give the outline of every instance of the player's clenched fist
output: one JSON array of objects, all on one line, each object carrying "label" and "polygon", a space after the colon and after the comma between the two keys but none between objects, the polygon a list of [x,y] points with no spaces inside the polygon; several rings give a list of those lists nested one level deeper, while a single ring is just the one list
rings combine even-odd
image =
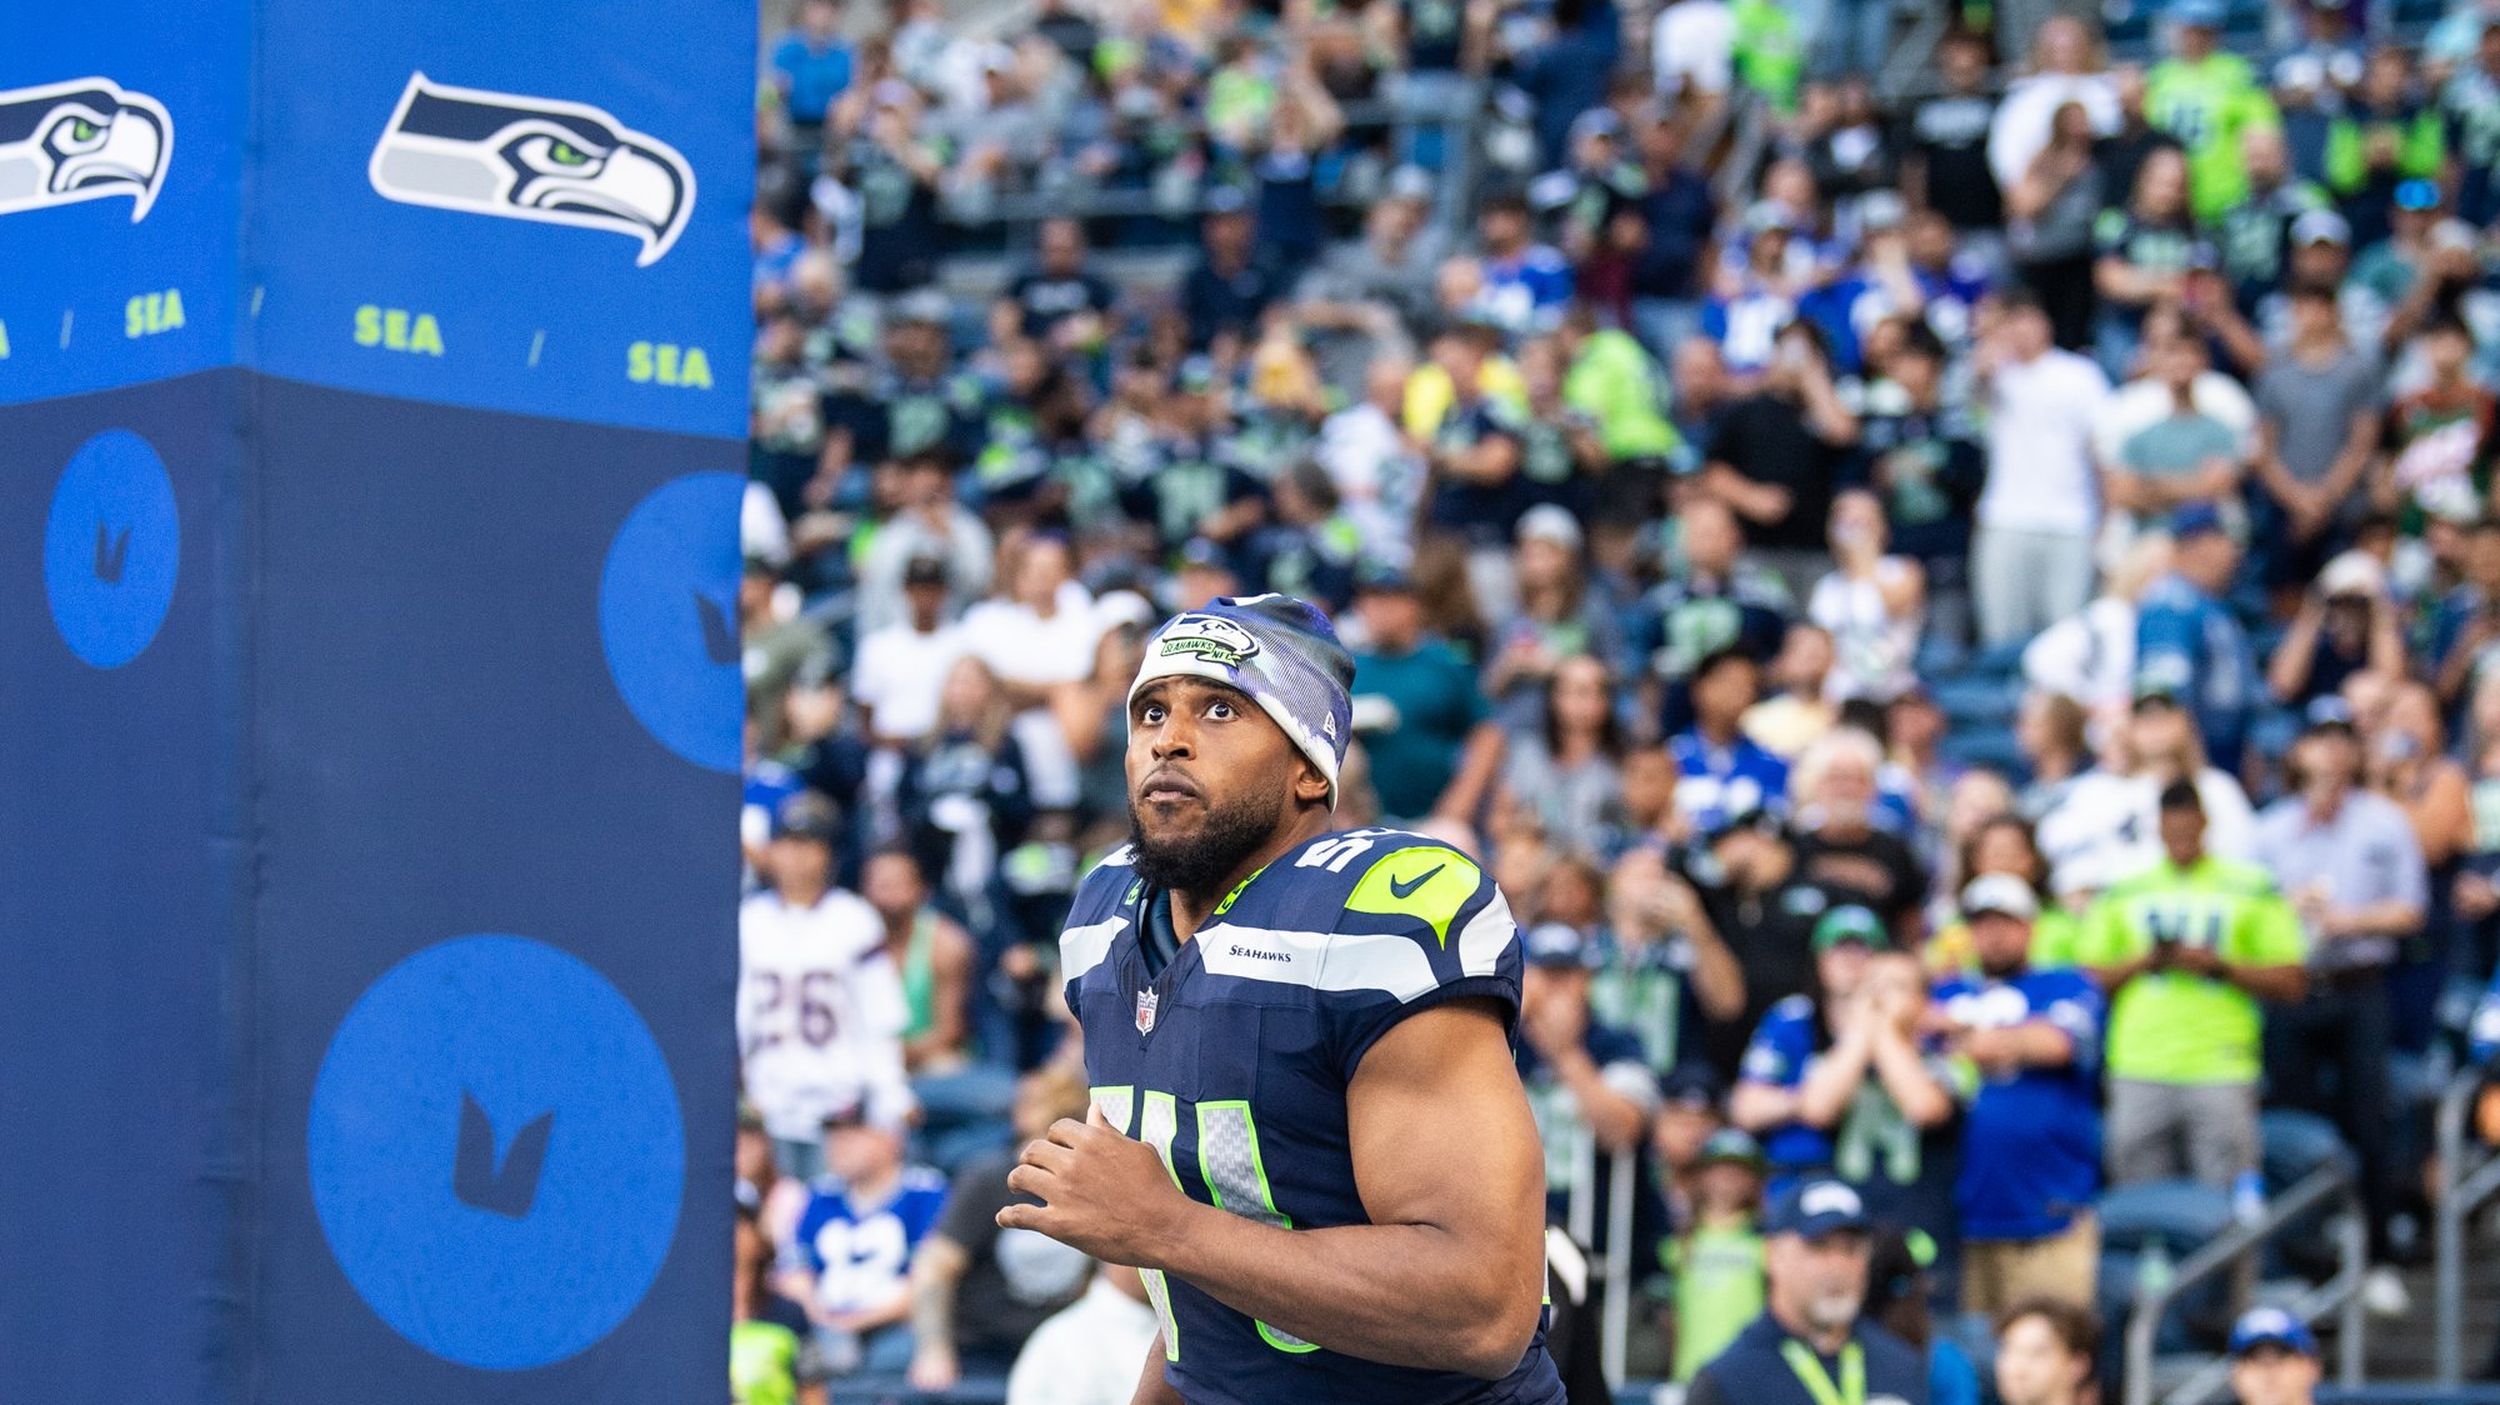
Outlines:
[{"label": "player's clenched fist", "polygon": [[1160,1247],[1168,1241],[1168,1225],[1190,1205],[1153,1149],[1111,1127],[1097,1103],[1084,1123],[1064,1118],[1052,1125],[1044,1138],[1028,1143],[1006,1181],[1010,1188],[1040,1198],[1042,1205],[1010,1204],[995,1217],[1002,1228],[1025,1228],[1045,1234],[1098,1259],[1138,1267],[1160,1267]]}]

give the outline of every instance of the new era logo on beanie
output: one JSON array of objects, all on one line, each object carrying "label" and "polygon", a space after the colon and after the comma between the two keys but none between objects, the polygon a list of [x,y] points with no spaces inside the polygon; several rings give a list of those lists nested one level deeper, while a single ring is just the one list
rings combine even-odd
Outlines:
[{"label": "new era logo on beanie", "polygon": [[1329,782],[1331,809],[1336,805],[1338,777],[1350,731],[1350,692],[1354,665],[1325,615],[1308,603],[1279,593],[1247,597],[1220,597],[1169,620],[1147,644],[1146,658],[1128,696],[1160,679],[1177,676],[1198,677],[1240,690],[1265,712]]}]

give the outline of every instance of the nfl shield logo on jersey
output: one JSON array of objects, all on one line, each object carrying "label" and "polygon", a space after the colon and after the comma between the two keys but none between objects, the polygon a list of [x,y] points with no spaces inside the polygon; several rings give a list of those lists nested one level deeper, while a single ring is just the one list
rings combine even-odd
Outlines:
[{"label": "nfl shield logo on jersey", "polygon": [[1151,989],[1145,989],[1138,992],[1135,1010],[1135,1024],[1140,1034],[1149,1034],[1154,1027],[1159,999],[1157,992]]}]

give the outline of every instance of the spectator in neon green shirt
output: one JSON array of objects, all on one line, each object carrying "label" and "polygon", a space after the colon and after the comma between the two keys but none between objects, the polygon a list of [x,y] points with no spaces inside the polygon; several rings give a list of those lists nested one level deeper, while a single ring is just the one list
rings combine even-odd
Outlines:
[{"label": "spectator in neon green shirt", "polygon": [[2106,1155],[2112,1185],[2183,1177],[2223,1187],[2257,1167],[2262,1018],[2258,1002],[2293,1003],[2304,993],[2304,940],[2293,911],[2264,868],[2213,857],[2204,850],[2205,814],[2195,784],[2176,781],[2160,793],[2158,823],[2165,858],[2110,888],[2088,914],[2076,956],[2111,996],[2104,1063],[2109,1079]]},{"label": "spectator in neon green shirt", "polygon": [[2216,41],[2223,14],[2222,0],[2179,0],[2171,12],[2176,21],[2174,55],[2158,64],[2147,75],[2146,110],[2153,125],[2177,138],[2188,152],[2194,213],[2202,224],[2216,222],[2245,197],[2249,183],[2239,157],[2242,135],[2251,128],[2280,126],[2280,113],[2250,65],[2239,56],[2217,50]]},{"label": "spectator in neon green shirt", "polygon": [[1744,85],[1758,92],[1783,113],[1794,113],[1805,61],[1803,41],[1792,13],[1774,0],[1736,0],[1730,7],[1734,30],[1732,51],[1735,74]]},{"label": "spectator in neon green shirt", "polygon": [[1758,1221],[1766,1161],[1757,1141],[1745,1131],[1728,1127],[1712,1135],[1702,1146],[1697,1171],[1692,1225],[1659,1247],[1671,1314],[1668,1331],[1673,1344],[1672,1379],[1686,1384],[1763,1310],[1765,1291],[1765,1243]]},{"label": "spectator in neon green shirt", "polygon": [[1683,439],[1666,416],[1672,393],[1661,367],[1631,334],[1601,325],[1594,308],[1577,302],[1565,315],[1556,333],[1567,364],[1562,397],[1573,408],[1588,415],[1595,421],[1608,458],[1613,461],[1668,458],[1680,447]]}]

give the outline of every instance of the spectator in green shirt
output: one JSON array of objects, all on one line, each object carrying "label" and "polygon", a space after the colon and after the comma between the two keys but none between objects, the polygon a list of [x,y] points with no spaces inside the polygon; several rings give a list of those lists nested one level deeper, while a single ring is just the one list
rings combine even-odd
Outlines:
[{"label": "spectator in green shirt", "polygon": [[2213,224],[2245,198],[2249,184],[2240,157],[2242,135],[2250,128],[2280,126],[2278,109],[2246,60],[2216,47],[2224,12],[2222,0],[2180,0],[2169,12],[2176,23],[2173,55],[2154,66],[2147,76],[2146,108],[2153,125],[2177,138],[2188,152],[2194,211],[2200,223]]},{"label": "spectator in green shirt", "polygon": [[1756,1138],[1741,1130],[1727,1127],[1709,1137],[1700,1151],[1692,1224],[1659,1247],[1671,1316],[1666,1330],[1673,1343],[1672,1380],[1686,1384],[1764,1309],[1765,1242],[1758,1225],[1766,1162]]},{"label": "spectator in green shirt", "polygon": [[2105,1061],[2109,1079],[2106,1155],[2112,1185],[2185,1177],[2225,1187],[2258,1165],[2258,1086],[2262,1051],[2260,1002],[2296,1002],[2305,990],[2304,941],[2293,911],[2264,868],[2216,858],[2204,850],[2205,813],[2194,783],[2177,781],[2159,795],[2158,824],[2164,859],[2109,888],[2087,916],[2077,957],[2110,995]]}]

